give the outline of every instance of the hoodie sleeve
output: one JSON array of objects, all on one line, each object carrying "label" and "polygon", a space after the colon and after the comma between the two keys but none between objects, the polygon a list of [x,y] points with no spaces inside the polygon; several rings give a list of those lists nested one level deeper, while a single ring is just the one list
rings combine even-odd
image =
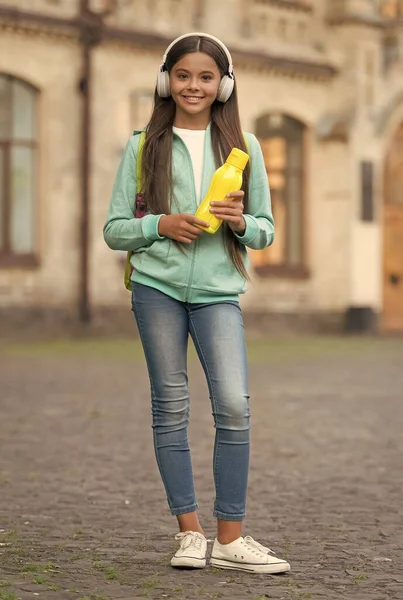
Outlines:
[{"label": "hoodie sleeve", "polygon": [[113,188],[106,220],[103,230],[105,242],[112,250],[124,250],[133,251],[152,244],[156,240],[163,239],[158,232],[158,226],[161,215],[148,214],[140,219],[135,217],[135,201],[137,192],[136,169],[137,150],[140,136],[136,135],[130,138],[125,148],[117,173]]},{"label": "hoodie sleeve", "polygon": [[256,137],[248,132],[247,137],[251,162],[251,170],[249,188],[248,209],[244,216],[246,227],[243,235],[235,234],[238,240],[249,248],[257,250],[262,249],[272,244],[274,239],[274,221],[271,206],[270,192],[265,163],[260,145]]}]

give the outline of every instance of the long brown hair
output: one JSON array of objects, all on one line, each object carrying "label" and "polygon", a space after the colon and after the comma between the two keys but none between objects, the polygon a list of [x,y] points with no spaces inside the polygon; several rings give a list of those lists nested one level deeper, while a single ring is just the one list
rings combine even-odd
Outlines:
[{"label": "long brown hair", "polygon": [[[176,107],[173,97],[161,98],[155,89],[153,113],[146,129],[147,133],[142,162],[144,184],[143,189],[148,208],[154,214],[170,214],[173,197],[172,166],[172,127],[175,119]],[[216,168],[222,165],[233,147],[237,147],[247,152],[246,144],[241,128],[238,104],[236,82],[229,100],[225,103],[214,101],[211,107],[211,136]],[[188,54],[202,51],[214,60],[222,77],[229,72],[229,62],[226,54],[219,44],[210,38],[196,35],[187,37],[177,42],[167,55],[166,66],[169,74],[176,63]],[[244,277],[248,278],[243,259],[242,246],[225,222],[222,230],[227,250],[235,267]],[[250,168],[248,164],[244,172],[243,183],[245,213],[248,205],[248,187]]]}]

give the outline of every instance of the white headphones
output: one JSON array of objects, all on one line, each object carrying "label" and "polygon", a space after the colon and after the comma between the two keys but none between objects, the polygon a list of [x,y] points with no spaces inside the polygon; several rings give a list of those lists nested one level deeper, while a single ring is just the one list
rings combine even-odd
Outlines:
[{"label": "white headphones", "polygon": [[232,58],[226,46],[217,38],[209,34],[197,32],[186,34],[177,38],[169,45],[164,54],[162,63],[159,69],[156,86],[158,95],[163,98],[166,98],[170,96],[170,89],[169,74],[167,70],[166,63],[167,56],[172,47],[178,42],[186,37],[197,36],[207,38],[215,41],[224,51],[228,59],[229,65],[227,74],[222,77],[218,90],[217,96],[217,100],[224,103],[230,98],[234,88],[234,78]]}]

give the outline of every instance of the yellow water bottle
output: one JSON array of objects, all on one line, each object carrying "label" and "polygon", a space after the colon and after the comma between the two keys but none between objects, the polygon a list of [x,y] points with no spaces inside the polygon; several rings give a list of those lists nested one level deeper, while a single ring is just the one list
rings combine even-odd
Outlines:
[{"label": "yellow water bottle", "polygon": [[197,226],[207,232],[213,234],[218,230],[222,223],[222,219],[220,219],[210,212],[210,202],[223,201],[228,200],[227,194],[240,190],[242,186],[243,171],[249,159],[249,155],[237,148],[233,148],[226,161],[222,166],[217,169],[212,178],[207,194],[199,206],[195,216],[204,221],[210,223],[209,227]]}]

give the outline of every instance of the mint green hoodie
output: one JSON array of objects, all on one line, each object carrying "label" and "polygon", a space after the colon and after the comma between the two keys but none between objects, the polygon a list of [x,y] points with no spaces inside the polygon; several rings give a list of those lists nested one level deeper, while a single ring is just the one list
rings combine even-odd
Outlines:
[{"label": "mint green hoodie", "polygon": [[[170,238],[159,236],[158,223],[162,215],[148,214],[139,220],[134,217],[136,190],[136,161],[140,132],[135,132],[126,145],[115,180],[104,230],[104,239],[112,250],[132,250],[133,254],[131,261],[134,268],[132,280],[141,284],[151,286],[180,301],[199,303],[238,299],[238,295],[246,291],[245,278],[237,271],[226,250],[221,228],[215,235],[204,233],[181,252]],[[247,133],[251,168],[249,191],[248,213],[244,215],[246,226],[245,234],[236,236],[241,243],[246,267],[248,263],[246,248],[262,249],[273,243],[274,227],[266,168],[259,143],[254,135]],[[173,153],[172,160],[174,201],[170,212],[196,214],[197,204],[192,163],[187,147],[179,135],[173,134]],[[200,199],[206,195],[212,177],[216,169],[211,141],[210,126],[205,135],[203,172]]]}]

